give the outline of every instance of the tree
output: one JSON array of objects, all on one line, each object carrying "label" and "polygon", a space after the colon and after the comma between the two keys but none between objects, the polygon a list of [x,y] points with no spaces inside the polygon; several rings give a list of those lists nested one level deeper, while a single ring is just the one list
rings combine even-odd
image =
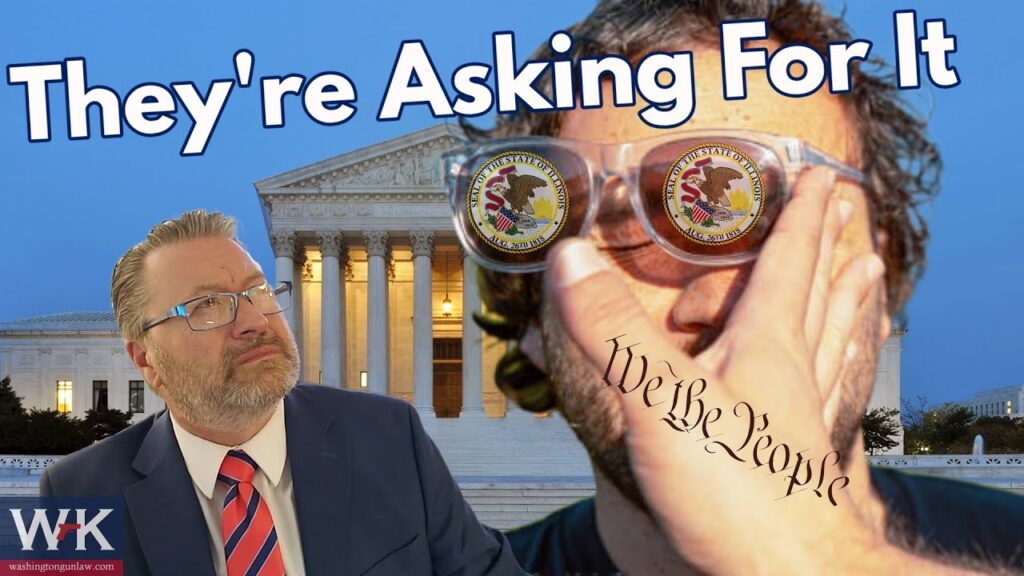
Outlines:
[{"label": "tree", "polygon": [[0,380],[0,453],[5,454],[18,453],[27,415],[20,398],[15,392],[11,384],[11,380],[9,376]]},{"label": "tree", "polygon": [[905,429],[910,428],[917,427],[923,424],[927,405],[927,397],[919,395],[913,400],[906,398],[901,398],[901,421]]},{"label": "tree", "polygon": [[903,400],[902,420],[904,425],[904,445],[906,454],[930,454],[969,453],[974,439],[969,430],[976,418],[969,408],[956,404],[948,403],[926,411],[927,399],[920,395],[915,402]]},{"label": "tree", "polygon": [[80,420],[69,415],[55,410],[46,410],[32,409],[28,413],[21,441],[22,450],[20,452],[24,454],[68,454],[91,444],[92,440],[85,431]]},{"label": "tree", "polygon": [[0,382],[0,423],[10,417],[17,417],[25,412],[21,399],[13,389],[10,377],[6,375]]},{"label": "tree", "polygon": [[944,448],[942,453],[950,453],[948,449],[955,442],[968,434],[968,429],[976,418],[969,408],[955,404],[947,403],[926,414],[925,421],[930,433],[930,439],[938,446]]},{"label": "tree", "polygon": [[877,452],[889,450],[899,444],[898,437],[901,427],[899,420],[901,410],[894,408],[876,408],[867,412],[862,419],[862,426],[864,434],[864,447],[869,454],[873,455]]},{"label": "tree", "polygon": [[970,425],[966,435],[953,446],[959,452],[971,453],[975,436],[980,435],[984,438],[984,449],[986,454],[1019,454],[1024,452],[1024,418],[1012,418],[1000,416],[982,416]]},{"label": "tree", "polygon": [[93,442],[101,440],[114,434],[130,426],[132,415],[128,412],[115,409],[91,409],[86,412],[85,418],[82,422],[83,431]]},{"label": "tree", "polygon": [[84,420],[53,410],[25,410],[21,400],[14,391],[9,376],[0,380],[0,453],[33,455],[46,454],[60,455],[70,453],[111,435],[129,426],[132,414],[118,410],[88,410]]}]

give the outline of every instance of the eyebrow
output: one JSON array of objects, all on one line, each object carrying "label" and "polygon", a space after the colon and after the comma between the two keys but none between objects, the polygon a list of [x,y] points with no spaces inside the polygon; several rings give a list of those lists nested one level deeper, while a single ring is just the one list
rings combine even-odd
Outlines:
[{"label": "eyebrow", "polygon": [[[211,292],[232,292],[224,288],[222,284],[214,283],[204,283],[193,287],[188,298],[198,297]],[[247,288],[256,285],[258,280],[266,281],[264,274],[261,272],[256,272],[245,278],[243,283]]]}]

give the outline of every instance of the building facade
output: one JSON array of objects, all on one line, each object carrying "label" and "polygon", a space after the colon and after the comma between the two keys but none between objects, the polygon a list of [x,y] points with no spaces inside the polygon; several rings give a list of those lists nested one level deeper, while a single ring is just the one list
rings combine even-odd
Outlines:
[{"label": "building facade", "polygon": [[1024,417],[1024,385],[991,389],[978,392],[969,399],[957,403],[970,409],[976,417],[991,416],[1014,417]]},{"label": "building facade", "polygon": [[26,408],[54,409],[81,418],[90,408],[106,408],[122,410],[133,414],[133,421],[164,408],[164,401],[152,391],[126,353],[112,312],[72,312],[5,322],[0,322],[0,378],[9,376],[14,390],[21,397]]}]

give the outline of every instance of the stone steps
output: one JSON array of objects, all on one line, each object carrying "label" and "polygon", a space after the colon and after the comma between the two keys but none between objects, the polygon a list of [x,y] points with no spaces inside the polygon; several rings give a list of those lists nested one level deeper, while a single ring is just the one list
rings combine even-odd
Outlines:
[{"label": "stone steps", "polygon": [[591,478],[569,478],[558,480],[547,478],[531,480],[522,479],[510,482],[502,479],[485,480],[476,478],[459,478],[458,482],[464,496],[478,518],[482,523],[497,529],[505,530],[521,526],[543,518],[553,512],[594,494],[594,486]]}]

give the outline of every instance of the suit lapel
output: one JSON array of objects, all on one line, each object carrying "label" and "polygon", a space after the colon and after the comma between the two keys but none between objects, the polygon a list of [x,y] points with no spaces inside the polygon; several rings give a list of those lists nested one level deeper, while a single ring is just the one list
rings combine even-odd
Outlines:
[{"label": "suit lapel", "polygon": [[165,411],[156,421],[141,446],[133,463],[133,468],[145,476],[142,480],[124,488],[125,500],[148,566],[154,575],[179,575],[214,576],[208,529],[182,455],[174,435],[168,412]]},{"label": "suit lapel", "polygon": [[301,388],[295,388],[285,399],[285,416],[289,465],[291,470],[296,511],[306,572],[310,574],[349,574],[351,556],[348,547],[351,520],[349,512],[350,478],[350,454],[346,436],[335,431],[331,433],[334,415],[325,413]]}]

